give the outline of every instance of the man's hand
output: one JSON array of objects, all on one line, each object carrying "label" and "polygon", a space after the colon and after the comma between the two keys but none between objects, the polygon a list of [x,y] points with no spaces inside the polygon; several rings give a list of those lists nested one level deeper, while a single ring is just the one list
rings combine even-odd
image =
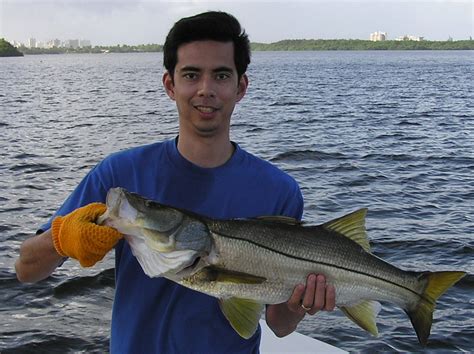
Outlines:
[{"label": "man's hand", "polygon": [[319,311],[332,311],[335,307],[335,288],[331,285],[327,285],[324,275],[310,274],[307,279],[306,285],[300,284],[295,287],[293,293],[288,301],[284,303],[275,305],[268,305],[266,313],[266,319],[267,323],[277,336],[282,337],[292,333],[296,328],[298,324],[304,317],[306,313],[313,315]]},{"label": "man's hand", "polygon": [[54,247],[60,256],[67,256],[78,260],[83,267],[90,267],[103,258],[112,249],[122,236],[117,230],[107,226],[100,226],[95,223],[98,217],[106,211],[106,205],[101,203],[92,203],[78,209],[63,217],[60,216],[55,218],[52,223],[52,238]]}]

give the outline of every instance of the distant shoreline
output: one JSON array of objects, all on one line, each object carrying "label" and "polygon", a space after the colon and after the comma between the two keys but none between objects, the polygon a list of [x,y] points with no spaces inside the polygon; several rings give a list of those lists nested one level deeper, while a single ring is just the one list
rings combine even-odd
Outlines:
[{"label": "distant shoreline", "polygon": [[[444,41],[392,41],[388,40],[375,42],[366,40],[284,40],[272,43],[251,43],[252,51],[325,51],[340,50],[349,51],[372,50],[474,50],[474,40]],[[41,54],[102,53],[125,53],[148,52],[162,52],[163,45],[153,44],[132,46],[126,45],[85,47],[75,49],[69,48],[50,48],[52,49],[19,47],[18,50],[26,55]]]},{"label": "distant shoreline", "polygon": [[329,50],[418,50],[474,50],[474,40],[450,41],[412,41],[408,40],[402,41],[389,40],[383,41],[355,40],[312,40],[284,40],[269,44],[261,43],[252,43],[252,49],[259,51],[280,51]]},{"label": "distant shoreline", "polygon": [[0,38],[0,57],[16,57],[23,56],[23,53],[18,50],[18,49],[14,47],[8,42],[2,38]]}]

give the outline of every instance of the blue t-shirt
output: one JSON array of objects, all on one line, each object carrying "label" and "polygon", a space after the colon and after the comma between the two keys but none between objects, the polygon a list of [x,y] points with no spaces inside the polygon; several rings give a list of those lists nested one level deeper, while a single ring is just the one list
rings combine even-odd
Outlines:
[{"label": "blue t-shirt", "polygon": [[[295,180],[269,163],[248,153],[235,144],[235,152],[224,165],[214,168],[200,168],[182,157],[176,146],[176,139],[139,147],[110,155],[91,170],[65,202],[55,215],[64,215],[81,206],[97,201],[104,202],[108,190],[113,187],[121,187],[164,204],[192,211],[209,217],[221,219],[254,217],[264,215],[284,215],[300,219],[303,211],[303,201],[301,193]],[[217,299],[181,286],[164,278],[150,278],[145,275],[125,240],[121,240],[116,247],[116,287],[113,308],[110,347],[112,353],[257,353],[260,341],[260,328],[252,338],[245,340],[236,333],[221,312]],[[50,228],[50,221],[41,228],[45,230]]]}]

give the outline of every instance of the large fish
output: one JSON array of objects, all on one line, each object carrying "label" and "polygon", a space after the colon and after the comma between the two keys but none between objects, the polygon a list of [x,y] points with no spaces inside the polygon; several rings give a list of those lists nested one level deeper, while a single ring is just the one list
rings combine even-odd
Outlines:
[{"label": "large fish", "polygon": [[336,304],[350,319],[373,335],[378,334],[375,318],[381,306],[378,301],[384,301],[396,304],[406,311],[414,327],[421,345],[425,345],[430,333],[436,300],[467,273],[459,271],[423,272],[404,271],[371,254],[365,227],[366,209],[362,209],[342,217],[317,226],[305,226],[293,219],[285,217],[265,217],[249,219],[216,220],[154,202],[120,188],[113,188],[107,194],[107,211],[97,222],[111,226],[124,234],[145,273],[151,277],[165,277],[182,285],[218,298],[223,312],[233,328],[244,338],[252,336],[256,329],[265,304],[277,304],[288,300],[296,284],[304,283],[309,273],[325,274],[328,284],[333,284],[336,289]]}]

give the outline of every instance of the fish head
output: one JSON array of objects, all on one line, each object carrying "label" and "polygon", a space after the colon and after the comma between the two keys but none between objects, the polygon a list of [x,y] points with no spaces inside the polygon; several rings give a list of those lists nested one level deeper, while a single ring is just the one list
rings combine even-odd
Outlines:
[{"label": "fish head", "polygon": [[107,210],[103,217],[103,223],[116,229],[126,236],[127,240],[136,256],[142,254],[148,259],[152,257],[157,259],[156,264],[160,264],[159,275],[167,270],[174,274],[190,274],[206,265],[205,260],[212,248],[212,240],[206,223],[198,218],[186,212],[144,198],[136,194],[129,192],[122,188],[111,188],[107,195]]}]

